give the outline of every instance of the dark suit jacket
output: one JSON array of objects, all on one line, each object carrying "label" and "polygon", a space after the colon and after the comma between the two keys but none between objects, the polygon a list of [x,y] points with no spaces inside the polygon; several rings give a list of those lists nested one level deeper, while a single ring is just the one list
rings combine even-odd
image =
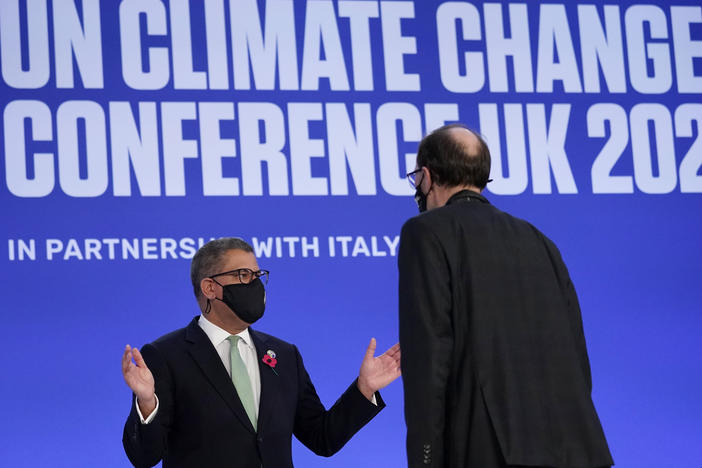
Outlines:
[{"label": "dark suit jacket", "polygon": [[[378,392],[376,407],[359,392],[355,381],[327,412],[324,408],[304,367],[301,356],[295,346],[269,335],[249,329],[256,350],[260,367],[261,391],[258,424],[258,432],[254,430],[239,399],[234,386],[221,360],[206,334],[199,326],[195,317],[187,327],[170,333],[143,347],[141,352],[155,379],[155,390],[159,400],[159,409],[153,421],[145,425],[141,424],[133,402],[124,430],[123,445],[130,460],[136,467],[151,467],[163,459],[163,468],[180,467],[209,468],[221,467],[262,468],[292,468],[291,439],[293,434],[317,455],[330,456],[336,452],[364,425],[385,406]],[[261,361],[267,350],[273,350],[277,356],[275,371]]]},{"label": "dark suit jacket", "polygon": [[591,397],[591,377],[578,300],[566,268],[555,245],[530,224],[498,210],[477,193],[466,191],[455,194],[445,207],[435,209],[408,220],[402,229],[399,256],[399,309],[408,458],[409,466],[468,467],[487,468],[493,466],[518,465],[558,467],[599,467],[613,464]]}]

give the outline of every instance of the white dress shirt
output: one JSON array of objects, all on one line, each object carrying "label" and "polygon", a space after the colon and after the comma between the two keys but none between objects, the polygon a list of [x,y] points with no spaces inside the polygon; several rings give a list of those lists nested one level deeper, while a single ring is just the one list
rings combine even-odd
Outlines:
[{"label": "white dress shirt", "polygon": [[[236,335],[241,338],[238,343],[238,350],[247,370],[251,385],[256,413],[256,418],[258,415],[261,389],[259,368],[255,346],[253,344],[248,328]],[[206,334],[214,347],[222,362],[231,379],[231,364],[230,353],[231,345],[228,339],[230,333],[214,324],[201,315],[198,321],[198,325]],[[155,416],[159,407],[158,399],[156,396],[156,407],[148,418],[143,418],[137,402],[135,400],[136,409],[142,424],[147,424],[151,422]]]}]

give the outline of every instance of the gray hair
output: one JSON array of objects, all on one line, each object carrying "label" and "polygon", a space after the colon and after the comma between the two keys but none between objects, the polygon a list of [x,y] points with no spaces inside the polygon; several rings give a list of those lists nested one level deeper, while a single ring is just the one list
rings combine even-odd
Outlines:
[{"label": "gray hair", "polygon": [[229,237],[224,238],[213,240],[205,244],[197,251],[192,260],[191,265],[191,280],[196,298],[201,298],[201,292],[200,284],[203,279],[217,273],[223,255],[230,250],[240,250],[253,253],[253,247],[241,238]]}]

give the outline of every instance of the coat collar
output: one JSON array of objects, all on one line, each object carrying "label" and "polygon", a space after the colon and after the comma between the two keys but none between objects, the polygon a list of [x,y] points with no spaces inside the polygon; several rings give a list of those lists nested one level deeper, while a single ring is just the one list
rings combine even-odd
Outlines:
[{"label": "coat collar", "polygon": [[273,369],[263,362],[263,358],[270,348],[266,336],[250,328],[249,331],[256,350],[258,364],[261,383],[261,392],[259,406],[258,420],[257,424],[259,432],[267,427],[274,405],[274,395],[277,388],[281,388],[278,380],[280,377]]},{"label": "coat collar", "polygon": [[489,204],[489,201],[483,196],[479,193],[471,190],[462,190],[457,192],[450,197],[446,203],[448,205],[459,202],[470,201],[477,201]]},{"label": "coat collar", "polygon": [[[256,432],[253,427],[239,398],[235,388],[215,349],[206,334],[198,324],[198,316],[196,316],[185,329],[185,341],[189,344],[188,351],[202,371],[205,376],[243,425],[251,432]],[[263,380],[262,382],[262,395],[263,393]]]}]

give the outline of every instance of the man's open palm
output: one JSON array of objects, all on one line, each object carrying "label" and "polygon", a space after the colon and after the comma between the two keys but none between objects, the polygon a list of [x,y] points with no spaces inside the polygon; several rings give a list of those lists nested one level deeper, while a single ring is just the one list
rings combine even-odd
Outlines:
[{"label": "man's open palm", "polygon": [[399,343],[394,345],[381,355],[376,357],[374,356],[376,348],[376,340],[372,338],[364,357],[359,374],[359,387],[363,393],[366,388],[373,392],[383,388],[399,377],[401,373],[400,365],[401,355]]},{"label": "man's open palm", "polygon": [[130,388],[140,400],[151,400],[154,394],[154,379],[152,374],[148,368],[141,354],[137,348],[132,348],[128,345],[126,345],[122,360],[122,370],[125,381]]}]

